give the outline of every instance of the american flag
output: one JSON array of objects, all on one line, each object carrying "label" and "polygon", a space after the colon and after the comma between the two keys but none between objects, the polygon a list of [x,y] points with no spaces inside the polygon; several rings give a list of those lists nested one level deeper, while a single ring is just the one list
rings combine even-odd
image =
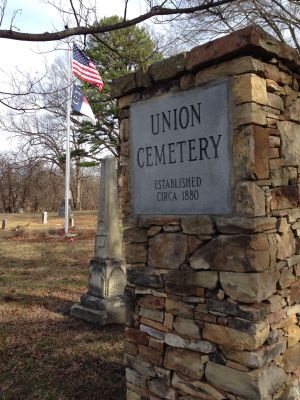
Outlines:
[{"label": "american flag", "polygon": [[74,43],[73,47],[72,70],[77,77],[98,87],[101,92],[103,90],[104,86],[102,79],[93,62],[83,52],[79,50],[77,46]]}]

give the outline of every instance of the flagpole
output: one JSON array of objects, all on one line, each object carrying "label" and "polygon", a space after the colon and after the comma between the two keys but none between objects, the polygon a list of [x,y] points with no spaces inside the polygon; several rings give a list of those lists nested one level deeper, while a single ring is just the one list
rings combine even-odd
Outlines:
[{"label": "flagpole", "polygon": [[67,91],[68,95],[67,104],[67,108],[66,141],[66,152],[65,175],[65,229],[65,233],[67,236],[69,229],[69,201],[70,179],[70,121],[71,113],[72,91],[72,49],[68,42],[68,89]]}]

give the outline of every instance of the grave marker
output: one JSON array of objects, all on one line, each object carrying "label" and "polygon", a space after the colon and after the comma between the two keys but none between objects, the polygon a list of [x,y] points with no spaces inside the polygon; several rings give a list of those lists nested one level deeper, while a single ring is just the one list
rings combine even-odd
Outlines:
[{"label": "grave marker", "polygon": [[117,167],[116,160],[107,158],[102,161],[101,166],[101,183],[100,187],[97,230],[95,240],[94,257],[90,263],[90,270],[88,286],[88,291],[81,296],[80,304],[76,304],[72,306],[71,311],[72,316],[83,319],[96,324],[103,325],[114,323],[125,324],[126,316],[126,307],[123,294],[126,281],[126,271],[125,264],[122,258],[122,240],[120,228],[118,208],[117,185]]}]

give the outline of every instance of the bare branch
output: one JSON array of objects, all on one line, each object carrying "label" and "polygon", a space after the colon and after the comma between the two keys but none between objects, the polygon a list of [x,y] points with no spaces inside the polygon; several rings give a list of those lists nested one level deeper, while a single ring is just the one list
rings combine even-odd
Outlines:
[{"label": "bare branch", "polygon": [[125,28],[141,23],[156,16],[160,16],[184,14],[191,14],[197,12],[211,9],[211,8],[225,4],[234,2],[236,0],[219,0],[213,1],[206,2],[205,0],[201,5],[199,5],[192,7],[185,7],[181,8],[179,7],[169,8],[162,6],[154,6],[147,12],[135,18],[127,20],[111,25],[107,25],[103,26],[99,25],[93,26],[79,26],[71,28],[67,28],[63,31],[39,33],[39,34],[19,32],[11,30],[0,30],[0,38],[5,38],[13,40],[28,41],[53,41],[65,39],[72,36],[94,34],[108,32]]},{"label": "bare branch", "polygon": [[1,27],[4,18],[6,6],[7,6],[7,0],[3,0],[2,3],[2,4],[0,8],[0,25]]}]

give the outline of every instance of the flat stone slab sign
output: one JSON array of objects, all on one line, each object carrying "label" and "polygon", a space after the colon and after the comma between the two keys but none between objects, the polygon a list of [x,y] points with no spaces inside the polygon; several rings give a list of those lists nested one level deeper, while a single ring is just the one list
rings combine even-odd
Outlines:
[{"label": "flat stone slab sign", "polygon": [[131,108],[132,158],[132,166],[134,189],[134,206],[136,214],[222,214],[231,213],[232,209],[230,176],[231,176],[230,134],[228,90],[228,81],[179,93],[170,93],[133,104]]}]

